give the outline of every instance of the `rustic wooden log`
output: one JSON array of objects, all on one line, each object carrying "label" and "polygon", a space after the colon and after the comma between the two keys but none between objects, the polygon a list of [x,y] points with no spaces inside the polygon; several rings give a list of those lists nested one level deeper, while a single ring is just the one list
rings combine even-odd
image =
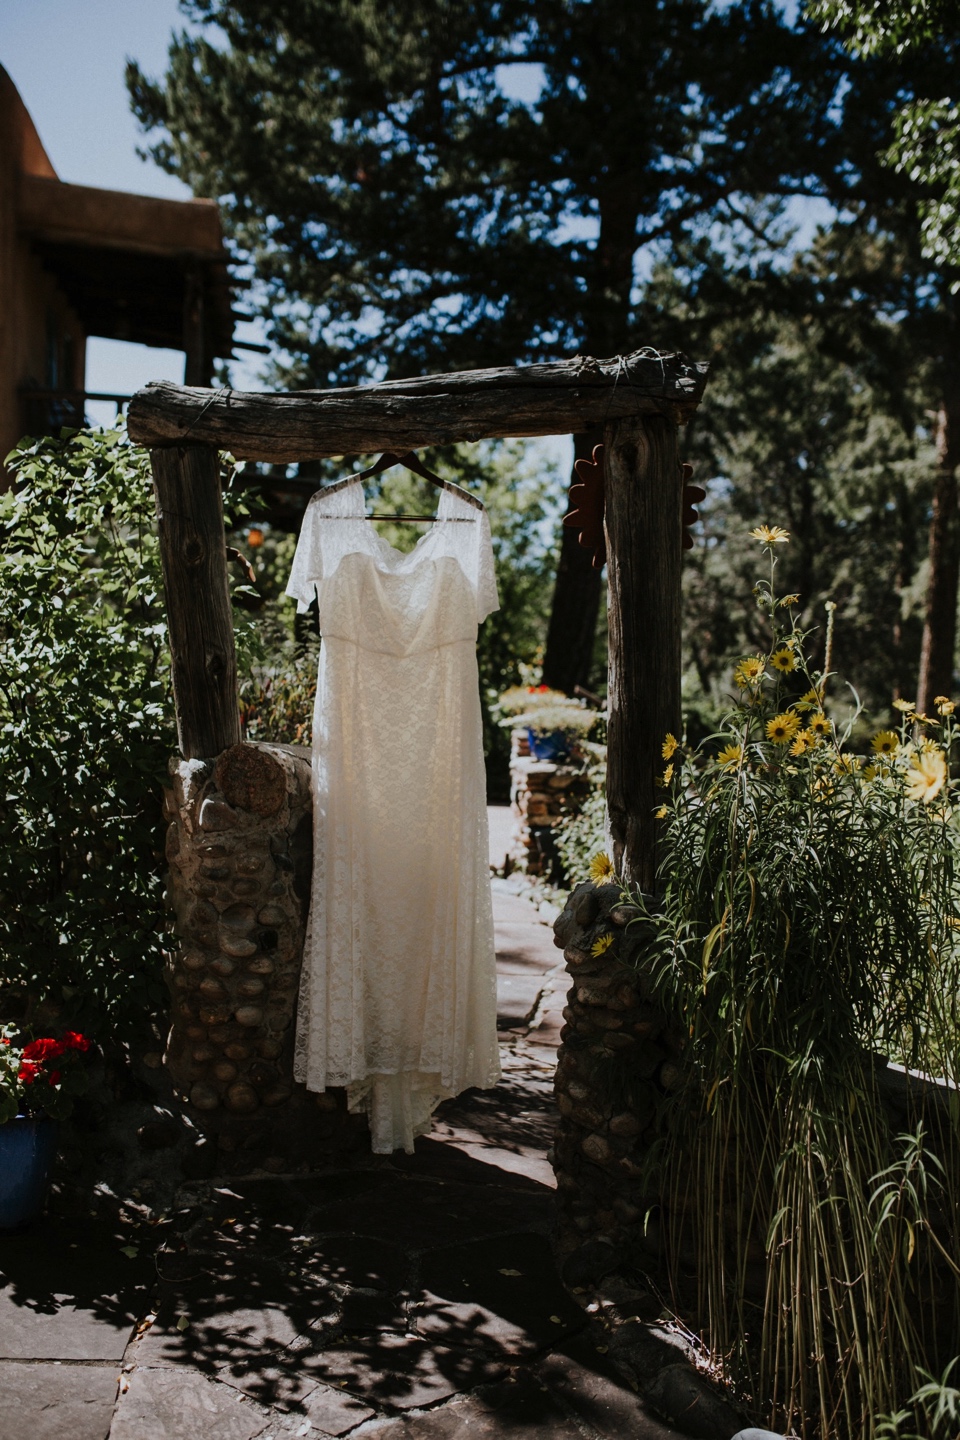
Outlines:
[{"label": "rustic wooden log", "polygon": [[667,732],[680,736],[682,476],[678,458],[676,423],[663,415],[613,420],[605,429],[606,500],[605,523],[607,537],[609,652],[607,795],[609,820],[617,872],[649,894],[655,890],[657,834],[661,824],[654,815],[666,794],[659,784],[667,764],[661,752]]},{"label": "rustic wooden log", "polygon": [[159,527],[176,711],[181,752],[187,758],[211,758],[240,741],[236,655],[228,589],[218,452],[210,447],[154,448],[151,459],[159,512]]},{"label": "rustic wooden log", "polygon": [[128,433],[134,441],[151,447],[200,443],[227,449],[238,459],[282,463],[383,450],[403,450],[504,436],[527,437],[583,431],[614,418],[653,412],[683,418],[697,408],[706,380],[707,366],[677,354],[656,355],[642,351],[603,360],[582,356],[557,363],[464,372],[332,390],[274,394],[205,390],[156,381],[135,393],[128,410]]}]

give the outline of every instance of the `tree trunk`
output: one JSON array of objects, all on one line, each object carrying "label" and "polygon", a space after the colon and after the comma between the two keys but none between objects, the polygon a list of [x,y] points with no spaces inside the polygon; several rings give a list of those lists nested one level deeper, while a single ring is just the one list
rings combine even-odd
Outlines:
[{"label": "tree trunk", "polygon": [[614,421],[605,428],[606,518],[609,588],[609,707],[607,781],[608,815],[617,873],[649,894],[655,890],[659,824],[654,813],[665,797],[660,784],[666,764],[661,750],[667,733],[680,737],[682,492],[676,424],[665,416]]},{"label": "tree trunk", "polygon": [[[600,229],[595,254],[595,274],[591,292],[588,331],[585,337],[585,353],[613,355],[625,344],[629,318],[639,201],[624,178],[606,175],[598,186]],[[592,567],[592,555],[578,544],[576,531],[563,526],[555,587],[551,610],[542,675],[543,683],[572,694],[577,685],[589,687],[602,586],[602,573]],[[581,432],[575,435],[575,458],[589,458],[600,435]],[[604,413],[604,422],[615,417],[608,411]]]},{"label": "tree trunk", "polygon": [[[547,637],[542,674],[543,683],[572,695],[577,686],[589,687],[591,675],[602,586],[602,572],[592,566],[592,552],[579,545],[576,530],[564,525],[561,529],[561,547]],[[574,435],[575,459],[588,458],[601,437],[597,431]]]},{"label": "tree trunk", "polygon": [[951,365],[948,371],[938,417],[937,438],[937,470],[929,538],[930,569],[918,684],[917,707],[921,713],[930,713],[937,695],[950,695],[954,687],[954,662],[957,626],[958,582],[960,575],[960,514],[958,510],[957,470],[960,465],[960,367]]}]

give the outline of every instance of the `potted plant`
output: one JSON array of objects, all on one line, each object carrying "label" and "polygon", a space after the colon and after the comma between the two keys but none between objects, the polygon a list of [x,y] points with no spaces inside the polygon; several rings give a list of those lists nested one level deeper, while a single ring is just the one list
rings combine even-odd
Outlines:
[{"label": "potted plant", "polygon": [[0,1028],[0,1231],[19,1230],[30,1223],[42,1212],[57,1146],[59,1121],[71,1112],[74,1096],[86,1088],[87,1078],[79,1059],[90,1047],[89,1038],[69,1030],[59,1039],[43,1037],[18,1045],[16,1029],[8,1025]]},{"label": "potted plant", "polygon": [[531,756],[536,760],[557,762],[567,758],[575,742],[586,737],[597,720],[597,712],[588,709],[578,701],[546,686],[513,687],[500,695],[499,706],[505,717],[500,723],[512,729],[521,728],[526,730]]}]

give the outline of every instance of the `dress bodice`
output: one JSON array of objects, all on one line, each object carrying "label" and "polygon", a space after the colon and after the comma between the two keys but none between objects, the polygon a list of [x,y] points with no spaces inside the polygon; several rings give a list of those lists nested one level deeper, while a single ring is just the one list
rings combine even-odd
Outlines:
[{"label": "dress bodice", "polygon": [[308,505],[286,593],[296,597],[301,614],[316,596],[321,636],[352,641],[362,649],[399,656],[475,638],[478,625],[498,604],[488,515],[449,491],[441,491],[436,520],[410,552],[401,552],[387,542],[366,519],[363,487],[359,482],[326,492],[320,490]]}]

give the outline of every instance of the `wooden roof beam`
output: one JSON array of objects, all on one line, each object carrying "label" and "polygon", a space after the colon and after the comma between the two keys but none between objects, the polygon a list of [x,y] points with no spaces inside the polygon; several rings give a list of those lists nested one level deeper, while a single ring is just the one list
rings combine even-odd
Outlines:
[{"label": "wooden roof beam", "polygon": [[553,363],[485,369],[336,389],[282,393],[253,393],[185,387],[156,381],[135,393],[127,413],[130,439],[149,447],[204,443],[226,449],[239,459],[279,464],[383,450],[404,450],[498,437],[530,437],[577,432],[629,415],[662,414],[685,421],[701,401],[708,366],[680,354],[662,354],[646,349],[602,360],[584,356]]}]

